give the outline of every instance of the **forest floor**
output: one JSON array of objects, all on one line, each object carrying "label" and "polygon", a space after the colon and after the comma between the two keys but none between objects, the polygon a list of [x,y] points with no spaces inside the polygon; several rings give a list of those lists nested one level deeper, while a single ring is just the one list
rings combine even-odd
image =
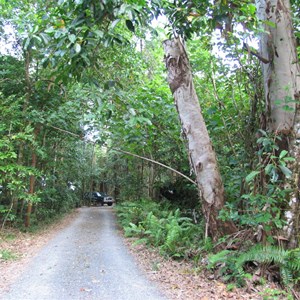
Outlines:
[{"label": "forest floor", "polygon": [[[206,274],[204,270],[200,268],[196,269],[192,263],[163,258],[156,250],[148,248],[144,245],[133,246],[133,239],[125,239],[126,244],[142,269],[146,272],[150,280],[156,282],[168,299],[201,300],[250,299],[254,300],[259,299],[287,299],[283,296],[273,296],[276,286],[271,284],[260,286],[249,285],[247,288],[241,289],[235,288],[229,292],[227,286],[223,283],[214,279],[210,274]],[[77,211],[74,212],[53,225],[46,228],[35,233],[24,233],[11,229],[6,229],[0,233],[0,291],[5,291],[17,278],[22,272],[31,260],[47,242],[70,223],[77,216]],[[12,259],[15,254],[15,259],[4,260],[5,256],[11,256]]]},{"label": "forest floor", "polygon": [[271,300],[287,299],[286,295],[280,295],[280,291],[276,285],[272,283],[268,283],[262,286],[255,286],[251,284],[244,288],[232,288],[229,292],[227,285],[220,281],[214,279],[214,275],[205,270],[205,267],[197,268],[191,262],[185,261],[178,261],[162,257],[156,249],[150,249],[143,245],[138,245],[134,246],[134,241],[131,239],[126,239],[127,246],[138,262],[140,266],[148,275],[151,280],[156,282],[164,292],[168,299],[193,300],[215,300],[238,299],[256,300],[260,299],[265,300]]}]

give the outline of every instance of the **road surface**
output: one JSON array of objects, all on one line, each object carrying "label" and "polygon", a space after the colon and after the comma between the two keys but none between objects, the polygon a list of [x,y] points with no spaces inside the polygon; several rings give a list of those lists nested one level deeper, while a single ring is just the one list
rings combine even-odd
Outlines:
[{"label": "road surface", "polygon": [[81,300],[161,300],[166,299],[157,288],[154,283],[150,282],[139,268],[125,246],[117,229],[112,207],[86,207],[80,209],[78,216],[73,220],[71,224],[56,235],[39,253],[30,263],[27,268],[6,294],[2,295],[1,299],[8,300]]}]

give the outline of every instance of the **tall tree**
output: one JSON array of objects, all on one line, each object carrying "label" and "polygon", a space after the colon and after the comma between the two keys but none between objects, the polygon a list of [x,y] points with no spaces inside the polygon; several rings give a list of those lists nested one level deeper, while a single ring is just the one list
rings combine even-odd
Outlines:
[{"label": "tall tree", "polygon": [[222,221],[218,218],[220,210],[224,207],[224,189],[216,158],[202,114],[197,95],[194,87],[191,69],[187,54],[183,43],[180,38],[164,41],[166,67],[168,68],[168,80],[171,91],[174,97],[176,106],[182,126],[182,130],[188,142],[188,150],[191,166],[196,176],[199,192],[202,199],[202,208],[206,223],[206,235],[209,234],[215,241],[223,235],[233,233],[236,229],[234,225],[231,221]]},{"label": "tall tree", "polygon": [[289,201],[290,208],[286,215],[288,224],[287,231],[292,246],[299,244],[299,191],[300,181],[299,177],[300,165],[300,110],[299,106],[300,94],[300,67],[297,55],[296,44],[291,14],[290,0],[256,0],[257,12],[257,16],[261,20],[264,27],[264,31],[261,35],[260,40],[260,51],[264,61],[262,64],[265,94],[267,123],[268,129],[280,137],[279,147],[279,151],[288,150],[290,154],[295,160],[290,166],[293,176],[290,182],[293,192]]}]

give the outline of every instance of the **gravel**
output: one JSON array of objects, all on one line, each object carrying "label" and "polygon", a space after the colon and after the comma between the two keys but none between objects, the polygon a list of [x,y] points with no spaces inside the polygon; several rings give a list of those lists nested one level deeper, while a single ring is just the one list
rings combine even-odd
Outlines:
[{"label": "gravel", "polygon": [[21,275],[5,294],[0,298],[6,300],[62,300],[75,299],[128,300],[161,300],[166,299],[156,285],[148,279],[144,273],[139,269],[134,259],[128,251],[118,230],[112,207],[85,207],[80,209],[77,218],[51,240],[30,263]]}]

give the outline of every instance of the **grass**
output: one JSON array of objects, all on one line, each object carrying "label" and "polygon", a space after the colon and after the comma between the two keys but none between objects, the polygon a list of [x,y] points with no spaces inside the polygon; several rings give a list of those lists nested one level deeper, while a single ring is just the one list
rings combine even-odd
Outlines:
[{"label": "grass", "polygon": [[13,252],[9,250],[3,249],[1,250],[0,251],[0,260],[8,261],[11,260],[16,260],[18,258],[17,254],[16,254]]},{"label": "grass", "polygon": [[5,237],[5,240],[10,241],[12,241],[16,239],[16,235],[13,233],[7,233]]}]

